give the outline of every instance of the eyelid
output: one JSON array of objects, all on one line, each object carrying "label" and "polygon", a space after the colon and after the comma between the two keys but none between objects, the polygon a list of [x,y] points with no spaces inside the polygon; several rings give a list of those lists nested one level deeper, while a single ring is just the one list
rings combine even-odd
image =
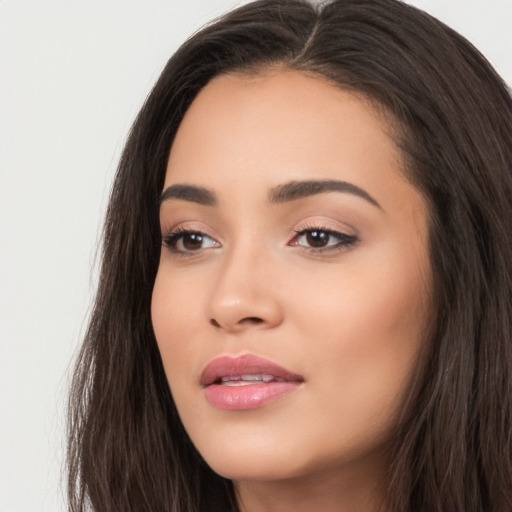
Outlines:
[{"label": "eyelid", "polygon": [[298,223],[296,227],[293,229],[295,233],[311,230],[320,230],[332,232],[352,237],[360,238],[357,230],[351,226],[336,220],[324,217],[319,217],[317,218],[309,218]]},{"label": "eyelid", "polygon": [[168,227],[162,223],[161,227],[161,231],[162,237],[167,236],[174,233],[184,233],[189,232],[196,233],[200,233],[209,237],[219,242],[220,243],[219,237],[215,231],[209,226],[202,222],[196,221],[182,221],[178,222],[172,223],[167,223]]},{"label": "eyelid", "polygon": [[[316,254],[338,253],[347,250],[360,241],[357,232],[352,227],[345,225],[341,226],[339,222],[324,218],[314,219],[310,218],[301,222],[293,229],[294,233],[286,245],[293,247],[297,247],[305,252]],[[168,229],[162,231],[162,243],[174,256],[181,257],[197,256],[211,249],[222,247],[219,237],[214,234],[210,228],[201,222],[186,221],[176,224]],[[188,234],[196,234],[213,242],[205,246],[201,245],[196,248],[180,248],[175,246],[179,243],[183,243],[183,238]],[[326,233],[329,237],[327,245],[321,246],[308,245],[308,243],[299,243],[300,239],[314,231]]]},{"label": "eyelid", "polygon": [[[335,227],[324,219],[308,219],[294,229],[295,234],[292,239],[288,242],[288,245],[297,247],[306,252],[319,255],[333,255],[348,250],[360,241],[357,233],[354,229],[347,226],[341,227],[337,222]],[[322,247],[316,247],[299,244],[298,242],[301,238],[314,231],[326,233],[330,236],[338,238],[336,243],[332,243]]]},{"label": "eyelid", "polygon": [[[170,228],[162,230],[162,245],[166,248],[176,257],[196,256],[204,253],[204,251],[215,248],[221,247],[222,245],[214,234],[211,234],[211,230],[192,222],[183,222],[177,224]],[[216,244],[213,246],[199,248],[196,250],[189,250],[177,249],[174,245],[187,234],[196,234],[211,240]]]}]

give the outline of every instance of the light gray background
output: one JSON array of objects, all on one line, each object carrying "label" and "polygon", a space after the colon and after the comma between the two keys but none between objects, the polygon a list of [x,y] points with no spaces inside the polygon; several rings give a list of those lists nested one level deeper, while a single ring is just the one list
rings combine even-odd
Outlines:
[{"label": "light gray background", "polygon": [[[129,126],[164,63],[182,41],[205,22],[237,4],[235,0],[139,1],[73,0],[0,0],[0,512],[65,512],[61,477],[64,449],[64,406],[69,378],[69,366],[84,330],[96,280],[95,251],[111,180]],[[409,0],[457,29],[478,47],[512,85],[512,0]]]}]

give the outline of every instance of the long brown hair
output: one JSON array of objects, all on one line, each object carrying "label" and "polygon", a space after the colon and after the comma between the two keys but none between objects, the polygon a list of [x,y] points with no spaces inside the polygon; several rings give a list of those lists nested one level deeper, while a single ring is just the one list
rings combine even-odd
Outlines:
[{"label": "long brown hair", "polygon": [[190,38],[169,61],[133,125],[117,171],[105,222],[101,274],[95,304],[76,368],[70,399],[69,444],[69,498],[72,511],[123,512],[187,512],[236,510],[232,483],[215,474],[196,452],[180,422],[168,386],[151,324],[150,303],[160,252],[158,200],[173,139],[184,114],[196,95],[214,76],[229,72],[254,72],[274,64],[313,74],[366,96],[389,113],[398,129],[397,140],[408,162],[407,176],[429,201],[431,218],[429,243],[434,280],[434,310],[430,347],[397,431],[385,487],[388,512],[503,512],[512,510],[512,100],[505,84],[476,49],[451,29],[421,11],[396,0],[336,0],[315,6],[300,0],[262,0],[243,6],[216,21]]}]

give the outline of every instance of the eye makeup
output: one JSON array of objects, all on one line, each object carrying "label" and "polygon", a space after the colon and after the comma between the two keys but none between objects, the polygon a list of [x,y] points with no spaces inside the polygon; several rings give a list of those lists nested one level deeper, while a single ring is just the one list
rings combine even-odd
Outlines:
[{"label": "eye makeup", "polygon": [[322,225],[310,226],[296,230],[296,235],[287,245],[299,247],[312,253],[319,254],[335,254],[347,250],[356,244],[358,240],[357,236],[347,234]]},{"label": "eye makeup", "polygon": [[[316,254],[335,254],[347,250],[353,246],[358,242],[357,236],[348,234],[334,229],[321,224],[309,224],[295,230],[295,234],[287,245],[291,247],[297,247],[305,251]],[[194,255],[201,253],[207,250],[222,247],[219,242],[204,232],[199,230],[182,226],[178,226],[162,237],[163,246],[169,250],[172,254],[181,256]]]}]

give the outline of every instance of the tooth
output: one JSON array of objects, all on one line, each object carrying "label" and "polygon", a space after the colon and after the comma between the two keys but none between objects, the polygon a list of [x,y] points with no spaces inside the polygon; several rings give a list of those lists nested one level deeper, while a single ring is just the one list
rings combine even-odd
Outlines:
[{"label": "tooth", "polygon": [[222,384],[231,386],[242,385],[248,385],[255,382],[262,382],[266,383],[274,381],[277,382],[284,382],[285,379],[276,377],[272,375],[264,374],[243,374],[245,375],[227,376],[221,377],[220,380]]},{"label": "tooth", "polygon": [[262,376],[260,375],[241,375],[241,379],[245,381],[260,381],[262,380]]},{"label": "tooth", "polygon": [[252,381],[245,381],[240,380],[236,381],[223,381],[222,385],[227,386],[235,387],[236,386],[247,386],[252,384]]},{"label": "tooth", "polygon": [[221,378],[222,382],[225,382],[236,381],[240,380],[240,377],[238,376],[226,376]]}]

